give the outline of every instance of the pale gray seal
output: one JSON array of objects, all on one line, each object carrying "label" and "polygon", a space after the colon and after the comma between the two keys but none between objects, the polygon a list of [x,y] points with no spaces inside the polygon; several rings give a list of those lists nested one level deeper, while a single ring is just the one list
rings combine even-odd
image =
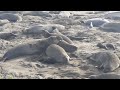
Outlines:
[{"label": "pale gray seal", "polygon": [[103,68],[103,72],[108,72],[113,71],[119,67],[120,63],[119,57],[115,54],[116,53],[110,52],[105,51],[103,52],[93,53],[90,57],[91,60],[95,61],[98,65],[99,68]]},{"label": "pale gray seal", "polygon": [[90,26],[92,22],[93,27],[99,27],[105,23],[109,23],[110,22],[106,19],[100,18],[94,18],[90,19],[83,21],[86,25]]},{"label": "pale gray seal", "polygon": [[110,12],[112,13],[108,13],[104,15],[105,17],[106,18],[116,20],[120,20],[120,12]]},{"label": "pale gray seal", "polygon": [[89,78],[92,79],[120,79],[120,75],[118,74],[106,73],[102,73],[104,74],[94,75],[90,75]]},{"label": "pale gray seal", "polygon": [[51,58],[55,60],[57,61],[55,62],[64,63],[68,63],[70,58],[64,49],[58,45],[54,44],[52,44],[49,46],[48,47],[46,50],[46,55]]},{"label": "pale gray seal", "polygon": [[24,34],[42,34],[42,30],[48,30],[46,31],[51,32],[56,28],[60,30],[62,30],[66,28],[62,25],[53,24],[49,24],[47,25],[39,25],[33,26],[29,28],[24,30],[23,33]]},{"label": "pale gray seal", "polygon": [[110,23],[106,23],[99,27],[100,30],[102,31],[109,32],[113,32],[120,33],[120,23],[116,23],[112,22]]},{"label": "pale gray seal", "polygon": [[51,37],[43,39],[40,39],[28,42],[28,43],[21,44],[17,46],[12,48],[5,53],[2,59],[3,61],[15,58],[22,56],[29,55],[38,54],[36,53],[40,54],[44,52],[45,52],[46,48],[50,45],[53,44],[57,44],[61,39],[62,41],[62,38],[58,36],[51,36]]},{"label": "pale gray seal", "polygon": [[3,19],[1,20],[5,19],[10,20],[8,21],[13,22],[22,21],[22,17],[16,14],[8,13],[3,13],[1,14],[0,15],[0,19]]}]

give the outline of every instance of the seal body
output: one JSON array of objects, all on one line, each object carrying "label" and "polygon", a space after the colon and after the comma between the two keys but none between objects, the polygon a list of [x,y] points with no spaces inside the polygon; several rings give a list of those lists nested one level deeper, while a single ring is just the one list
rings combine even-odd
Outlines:
[{"label": "seal body", "polygon": [[55,62],[64,63],[68,63],[70,58],[67,54],[65,50],[61,47],[60,46],[55,44],[52,44],[49,46],[48,47],[46,50],[46,55],[51,58],[55,60],[57,61]]},{"label": "seal body", "polygon": [[3,57],[3,60],[7,60],[15,58],[22,56],[29,55],[38,54],[36,53],[40,54],[44,52],[45,52],[46,48],[50,45],[52,44],[56,44],[60,41],[59,40],[63,39],[61,37],[51,36],[51,37],[44,39],[40,39],[32,41],[28,43],[21,44],[17,46],[12,48],[5,53]]},{"label": "seal body", "polygon": [[103,30],[101,31],[109,32],[120,33],[120,23],[116,23],[112,22],[110,23],[106,23],[99,27],[99,29]]},{"label": "seal body", "polygon": [[120,79],[120,75],[118,74],[105,73],[104,74],[94,75],[89,76],[90,79]]},{"label": "seal body", "polygon": [[94,19],[89,19],[83,22],[87,25],[90,25],[92,22],[93,27],[99,27],[105,23],[109,23],[109,21],[105,19],[99,18],[92,18]]},{"label": "seal body", "polygon": [[64,40],[70,44],[73,44],[72,40],[71,40],[66,36],[62,34],[54,33],[49,33],[48,31],[44,30],[43,31],[45,37],[56,36],[61,36],[63,39]]},{"label": "seal body", "polygon": [[20,16],[10,13],[3,13],[1,14],[0,15],[0,19],[3,19],[1,20],[5,19],[10,20],[8,21],[12,22],[22,21],[22,19]]},{"label": "seal body", "polygon": [[3,39],[8,40],[16,37],[17,36],[13,33],[5,32],[0,32],[0,38]]},{"label": "seal body", "polygon": [[105,72],[109,72],[114,70],[118,68],[120,64],[120,62],[119,57],[115,54],[111,52],[97,52],[99,53],[95,53],[89,58],[92,60],[96,62],[97,64],[98,62],[99,68],[103,68],[104,73]]}]

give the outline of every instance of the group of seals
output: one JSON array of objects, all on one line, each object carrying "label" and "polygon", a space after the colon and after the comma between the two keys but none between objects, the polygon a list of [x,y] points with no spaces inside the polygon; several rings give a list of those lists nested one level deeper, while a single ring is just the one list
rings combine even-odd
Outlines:
[{"label": "group of seals", "polygon": [[22,56],[35,54],[39,53],[40,54],[44,52],[48,46],[52,44],[57,44],[61,39],[62,41],[62,38],[58,36],[51,36],[51,37],[43,39],[40,39],[28,42],[28,43],[21,44],[17,46],[12,48],[6,52],[2,58],[3,62],[4,61],[15,58]]}]

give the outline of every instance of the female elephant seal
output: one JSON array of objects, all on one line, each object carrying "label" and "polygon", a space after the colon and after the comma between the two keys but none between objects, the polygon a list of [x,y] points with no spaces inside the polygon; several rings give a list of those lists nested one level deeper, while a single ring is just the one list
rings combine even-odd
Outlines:
[{"label": "female elephant seal", "polygon": [[96,62],[99,66],[99,68],[103,68],[103,72],[109,72],[114,70],[118,68],[120,64],[120,62],[119,58],[115,53],[109,52],[105,51],[107,52],[101,52],[95,53],[89,58],[92,60]]},{"label": "female elephant seal", "polygon": [[18,36],[13,33],[9,32],[0,32],[0,38],[2,39],[9,40],[14,38]]},{"label": "female elephant seal", "polygon": [[94,75],[89,76],[90,79],[120,79],[120,75],[118,74],[106,73],[102,73],[104,74]]},{"label": "female elephant seal", "polygon": [[57,62],[61,63],[65,63],[65,64],[69,62],[70,57],[69,57],[64,49],[58,45],[54,44],[52,44],[49,46],[48,47],[46,50],[46,55],[51,58]]},{"label": "female elephant seal", "polygon": [[0,19],[3,19],[1,20],[5,19],[10,20],[8,21],[13,22],[22,21],[22,17],[17,15],[18,14],[7,13],[4,13],[0,14]]},{"label": "female elephant seal", "polygon": [[71,40],[66,36],[62,34],[54,33],[50,33],[46,30],[43,30],[43,34],[45,37],[56,36],[61,36],[63,39],[64,40],[70,44],[73,44],[72,40]]},{"label": "female elephant seal", "polygon": [[46,48],[50,45],[53,44],[57,44],[61,39],[62,41],[62,38],[58,36],[52,36],[48,38],[35,40],[28,43],[25,43],[12,48],[13,49],[8,50],[4,55],[2,59],[3,61],[11,59],[16,58],[20,56],[30,55],[35,54],[40,54],[44,52],[45,52]]},{"label": "female elephant seal", "polygon": [[120,23],[116,22],[118,23],[114,22],[110,22],[112,23],[106,23],[99,27],[100,30],[105,32],[109,32],[120,33]]},{"label": "female elephant seal", "polygon": [[91,18],[93,19],[89,19],[82,22],[89,26],[91,23],[92,21],[93,27],[99,27],[105,23],[109,23],[109,21],[105,19],[101,18]]}]

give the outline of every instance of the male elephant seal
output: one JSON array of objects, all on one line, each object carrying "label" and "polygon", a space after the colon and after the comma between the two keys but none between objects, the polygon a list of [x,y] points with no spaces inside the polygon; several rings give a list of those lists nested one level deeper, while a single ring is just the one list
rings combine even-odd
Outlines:
[{"label": "male elephant seal", "polygon": [[118,74],[106,73],[102,73],[104,74],[94,75],[89,76],[90,79],[120,79],[120,75]]},{"label": "male elephant seal", "polygon": [[45,52],[46,48],[50,45],[53,44],[57,44],[61,39],[62,41],[62,38],[58,36],[52,36],[48,38],[35,40],[28,43],[25,43],[12,48],[13,49],[8,50],[4,55],[2,59],[3,59],[3,61],[11,59],[16,58],[20,56],[30,55],[35,54],[40,54],[44,52]]},{"label": "male elephant seal", "polygon": [[46,30],[43,30],[43,34],[45,37],[56,36],[61,36],[63,39],[64,40],[70,44],[73,44],[72,40],[71,40],[66,36],[62,34],[54,33],[50,33]]},{"label": "male elephant seal", "polygon": [[99,68],[103,68],[103,72],[108,72],[113,71],[119,67],[120,63],[119,57],[114,53],[110,52],[106,52],[108,51],[105,52],[101,52],[95,53],[89,58],[94,61],[98,64]]},{"label": "male elephant seal", "polygon": [[52,44],[49,46],[48,47],[46,50],[46,55],[51,58],[55,60],[57,61],[55,62],[64,63],[68,63],[70,58],[67,54],[65,50],[61,47],[60,46],[55,44]]}]

